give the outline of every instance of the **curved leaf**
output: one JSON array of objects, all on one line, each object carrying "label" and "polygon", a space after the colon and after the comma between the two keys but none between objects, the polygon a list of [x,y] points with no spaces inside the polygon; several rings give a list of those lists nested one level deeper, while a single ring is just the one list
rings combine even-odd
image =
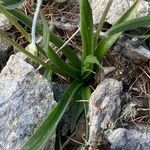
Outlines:
[{"label": "curved leaf", "polygon": [[25,1],[26,0],[0,0],[0,3],[9,9],[13,9],[19,7],[19,5]]},{"label": "curved leaf", "polygon": [[143,27],[149,25],[150,25],[150,16],[146,16],[138,18],[128,21],[124,22],[123,22],[115,26],[110,29],[107,35],[109,36],[114,34],[128,30],[135,29],[136,28]]},{"label": "curved leaf", "polygon": [[88,0],[80,0],[80,14],[81,20],[80,18],[81,26],[81,36],[82,44],[83,56],[83,60],[87,57],[85,56],[92,55],[93,55],[93,43],[94,45],[93,40],[94,42],[93,37],[93,22],[92,11],[89,3]]},{"label": "curved leaf", "polygon": [[[107,36],[102,39],[99,43],[97,48],[95,52],[95,55],[98,59],[99,60],[101,61],[106,54],[107,52],[116,41],[120,36],[123,33],[117,33],[119,34],[115,34],[111,36]],[[137,9],[139,4],[139,0],[135,0],[135,1],[131,7],[127,10],[125,12],[121,17],[116,23],[115,25],[116,25],[129,20],[132,19]]]},{"label": "curved leaf", "polygon": [[[62,50],[65,55],[68,59],[72,66],[75,66],[73,67],[79,70],[81,69],[81,61],[73,50],[74,49],[72,49],[68,46],[66,45]],[[18,9],[12,9],[14,10],[9,10],[9,12],[13,15],[19,20],[23,23],[30,28],[32,27],[32,21],[30,17],[28,16],[22,11]],[[49,37],[50,41],[51,42],[58,47],[61,47],[64,43],[63,41],[52,32],[49,29],[49,35],[50,33]],[[41,37],[43,33],[42,30],[43,29],[41,25],[39,24],[37,24],[37,31],[36,29],[37,34],[41,35]]]}]

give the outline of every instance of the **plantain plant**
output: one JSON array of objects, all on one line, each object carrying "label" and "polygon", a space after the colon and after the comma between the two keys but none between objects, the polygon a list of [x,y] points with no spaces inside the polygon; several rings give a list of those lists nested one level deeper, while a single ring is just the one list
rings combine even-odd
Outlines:
[{"label": "plantain plant", "polygon": [[[40,65],[45,66],[46,71],[61,75],[70,78],[70,84],[62,97],[57,104],[38,127],[31,137],[23,147],[22,149],[27,150],[41,150],[43,149],[54,132],[58,124],[70,103],[74,103],[73,112],[71,115],[72,116],[71,129],[73,132],[77,119],[84,109],[86,115],[88,107],[87,102],[77,103],[73,100],[77,98],[77,94],[83,100],[88,100],[90,96],[91,92],[89,81],[93,77],[94,73],[100,66],[102,60],[106,54],[122,33],[122,31],[136,27],[150,24],[150,19],[148,16],[130,21],[133,17],[139,3],[139,0],[135,0],[133,4],[120,18],[106,34],[100,41],[98,39],[108,12],[113,0],[109,0],[107,5],[101,18],[95,33],[93,27],[92,11],[88,0],[80,0],[80,31],[82,43],[82,51],[79,57],[74,50],[69,47],[68,45],[64,45],[64,42],[57,36],[49,30],[48,24],[44,16],[41,11],[41,17],[44,25],[39,24],[34,20],[32,25],[32,20],[25,14],[21,10],[17,8],[24,0],[0,0],[0,12],[4,14],[10,21],[22,34],[30,44],[27,50],[21,46],[9,37],[4,31],[0,30],[0,37],[4,38],[8,42],[14,46],[17,50],[24,53],[34,61]],[[58,55],[52,47],[50,43],[52,43],[59,48],[63,46],[61,50],[66,57],[67,61],[64,60],[60,57]],[[43,37],[43,47],[40,47],[35,41],[35,32]],[[28,27],[32,29],[32,38],[18,22],[18,20]],[[44,62],[37,54],[34,54],[38,52],[45,56],[51,63]],[[86,137],[88,140],[88,128]],[[140,20],[143,22],[140,25]],[[36,24],[36,30],[34,29]],[[85,120],[88,122],[88,119]]]}]

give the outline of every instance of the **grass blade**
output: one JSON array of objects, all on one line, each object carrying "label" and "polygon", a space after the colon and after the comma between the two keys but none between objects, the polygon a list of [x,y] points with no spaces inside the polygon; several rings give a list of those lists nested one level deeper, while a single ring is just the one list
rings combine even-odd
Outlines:
[{"label": "grass blade", "polygon": [[73,97],[77,92],[79,88],[82,84],[77,82],[78,81],[74,81],[68,88],[65,93],[61,100],[58,103],[49,114],[43,122],[38,128],[29,140],[23,147],[23,150],[43,150],[50,137],[51,137],[55,130],[61,118],[66,110],[67,107],[71,101]]},{"label": "grass blade", "polygon": [[143,27],[149,25],[150,25],[150,16],[146,16],[138,18],[128,21],[124,22],[123,22],[111,28],[107,34],[109,36],[113,35],[114,34],[128,30],[135,29],[136,28]]},{"label": "grass blade", "polygon": [[81,76],[80,71],[77,70],[71,66],[67,64],[59,57],[58,56],[53,49],[49,46],[49,48],[47,52],[47,55],[50,60],[56,67],[60,69],[60,71],[61,71],[66,74],[70,77],[72,77],[72,78],[80,80]]},{"label": "grass blade", "polygon": [[39,64],[46,68],[47,70],[51,70],[55,73],[58,73],[64,75],[63,72],[62,72],[56,67],[52,65],[50,65],[44,62],[40,59],[37,57],[33,55],[29,52],[23,48],[23,47],[18,44],[13,40],[9,37],[8,37],[6,33],[0,29],[0,37],[1,37],[16,48],[17,50],[23,52],[25,54],[34,61]]},{"label": "grass blade", "polygon": [[89,3],[88,0],[80,0],[80,15],[81,37],[82,42],[83,58],[83,62],[88,55],[93,55],[93,20],[92,11]]},{"label": "grass blade", "polygon": [[45,18],[43,13],[41,11],[40,13],[43,23],[43,41],[44,51],[46,51],[47,52],[49,48],[49,39],[50,35],[49,30],[49,26]]},{"label": "grass blade", "polygon": [[1,4],[0,7],[0,12],[4,14],[8,19],[11,23],[12,24],[18,29],[21,33],[28,41],[29,42],[31,42],[31,37],[29,35],[18,22],[14,16],[7,11],[8,10],[4,8],[6,7],[3,7]]},{"label": "grass blade", "polygon": [[102,30],[103,25],[105,21],[110,8],[113,2],[113,0],[109,0],[103,13],[100,19],[96,32],[94,38],[95,46],[96,46],[98,38],[99,38],[100,31]]},{"label": "grass blade", "polygon": [[[89,131],[89,127],[88,114],[88,104],[90,103],[84,102],[84,111],[85,115],[86,129],[86,141],[88,141]],[[89,99],[91,95],[91,91],[90,86],[83,86],[81,90],[82,94],[82,99],[86,100],[90,100]]]},{"label": "grass blade", "polygon": [[50,38],[49,26],[42,12],[41,11],[41,15],[43,23],[43,39],[44,49],[46,52],[48,57],[54,65],[58,68],[63,72],[76,79],[78,77],[79,79],[80,75],[80,72],[75,69],[69,65],[67,64],[60,58],[58,56],[55,52],[49,45],[49,36]]},{"label": "grass blade", "polygon": [[[80,70],[81,68],[81,61],[77,56],[75,52],[68,46],[66,45],[62,50],[65,55],[71,63],[75,68]],[[32,21],[30,17],[28,16],[22,11],[18,9],[15,9],[11,10],[7,10],[23,23],[31,29],[32,25]],[[49,34],[50,43],[51,42],[58,47],[60,47],[65,43],[53,33],[50,30],[49,32],[50,36]],[[42,29],[42,25],[38,24],[37,27],[37,28],[36,32],[40,35],[42,36],[43,32]]]},{"label": "grass blade", "polygon": [[0,4],[1,3],[6,7],[10,9],[16,8],[17,7],[22,3],[24,3],[22,2],[26,0],[0,0]]},{"label": "grass blade", "polygon": [[[95,53],[95,55],[98,59],[99,60],[101,61],[104,56],[105,56],[107,52],[116,41],[119,37],[122,34],[120,33],[110,36],[107,36],[102,39],[99,43]],[[129,20],[134,17],[135,12],[137,9],[139,2],[139,0],[136,0],[133,4],[121,17],[116,23],[115,25],[116,25]]]}]

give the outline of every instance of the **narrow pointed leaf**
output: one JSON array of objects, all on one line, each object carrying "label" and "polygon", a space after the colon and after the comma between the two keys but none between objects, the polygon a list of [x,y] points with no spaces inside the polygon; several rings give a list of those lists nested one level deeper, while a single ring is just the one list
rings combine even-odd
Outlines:
[{"label": "narrow pointed leaf", "polygon": [[1,5],[0,6],[0,12],[2,13],[7,17],[11,24],[15,26],[21,33],[30,43],[31,41],[31,37],[29,35],[18,22],[14,16],[10,13],[9,13],[5,7]]},{"label": "narrow pointed leaf", "polygon": [[[99,43],[95,53],[95,55],[98,59],[100,62],[106,54],[107,52],[112,46],[116,41],[122,33],[119,33],[111,36],[107,36],[102,39]],[[131,7],[126,11],[116,23],[115,25],[116,25],[129,20],[132,19],[137,9],[139,2],[139,0],[135,0],[135,1]]]},{"label": "narrow pointed leaf", "polygon": [[84,61],[85,67],[87,63],[88,65],[89,63],[92,64],[97,64],[99,67],[100,65],[99,61],[96,56],[90,55],[89,56],[88,55]]},{"label": "narrow pointed leaf", "polygon": [[[85,140],[88,141],[89,135],[89,127],[88,114],[88,110],[89,112],[88,107],[89,109],[88,104],[90,103],[84,102],[84,106],[85,118],[86,127],[85,136]],[[91,95],[91,91],[90,86],[83,86],[81,90],[82,94],[82,99],[87,100],[89,100]]]},{"label": "narrow pointed leaf", "polygon": [[13,40],[9,37],[8,37],[6,33],[0,29],[0,37],[7,41],[7,42],[13,46],[19,51],[23,52],[25,54],[34,61],[39,64],[46,68],[46,69],[51,70],[55,73],[60,73],[61,75],[61,73],[57,68],[52,65],[47,64],[37,57],[32,54],[26,50],[21,46],[18,44]]},{"label": "narrow pointed leaf", "polygon": [[44,49],[46,52],[48,57],[54,65],[58,68],[63,72],[71,77],[76,78],[80,76],[80,75],[79,71],[75,69],[69,65],[67,64],[59,57],[58,56],[52,48],[50,47],[49,42],[50,34],[49,30],[49,26],[45,18],[43,13],[41,11],[41,15],[43,23],[43,41]]},{"label": "narrow pointed leaf", "polygon": [[129,21],[123,22],[117,25],[110,29],[108,33],[106,34],[109,36],[113,35],[114,34],[128,30],[134,29],[137,28],[146,26],[150,25],[150,16],[145,16],[143,17],[137,18]]},{"label": "narrow pointed leaf", "polygon": [[40,13],[43,23],[43,41],[44,51],[46,51],[47,52],[49,48],[49,36],[50,38],[49,26],[46,20],[46,18],[45,18],[43,13],[42,12]]},{"label": "narrow pointed leaf", "polygon": [[102,30],[103,25],[105,21],[110,8],[113,2],[113,0],[109,0],[103,13],[98,24],[98,25],[94,38],[95,42],[94,40],[95,44],[95,47],[97,45],[97,41],[101,30]]},{"label": "narrow pointed leaf", "polygon": [[81,77],[80,72],[71,66],[67,64],[65,63],[67,62],[65,62],[57,55],[53,49],[49,46],[49,48],[47,52],[47,55],[50,60],[56,67],[60,69],[60,71],[64,73],[70,77],[74,78],[75,79],[79,79],[79,81]]},{"label": "narrow pointed leaf", "polygon": [[93,55],[93,20],[92,11],[89,3],[88,0],[80,0],[80,17],[81,35],[83,56],[83,60],[87,57],[85,56],[92,55]]},{"label": "narrow pointed leaf", "polygon": [[[81,61],[77,56],[75,52],[68,46],[66,45],[62,50],[65,55],[74,67],[79,70],[81,69]],[[28,16],[22,11],[18,9],[15,9],[11,10],[7,10],[12,14],[19,20],[23,23],[30,28],[32,27],[32,21],[30,17]],[[51,42],[58,47],[60,47],[65,43],[62,40],[53,33],[50,31],[49,30],[50,38],[49,36],[50,42]],[[43,32],[42,29],[42,25],[39,24],[38,23],[37,28],[36,32],[40,35],[42,36]]]},{"label": "narrow pointed leaf", "polygon": [[15,9],[13,8],[19,7],[19,5],[23,3],[25,0],[0,0],[0,3],[6,7],[10,9]]}]

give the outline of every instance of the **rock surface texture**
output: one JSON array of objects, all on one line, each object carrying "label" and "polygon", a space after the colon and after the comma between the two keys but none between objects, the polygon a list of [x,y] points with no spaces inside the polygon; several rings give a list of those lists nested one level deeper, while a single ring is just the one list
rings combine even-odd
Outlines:
[{"label": "rock surface texture", "polygon": [[89,109],[90,126],[89,133],[90,133],[89,138],[90,147],[89,150],[95,150],[98,146],[102,144],[101,142],[105,140],[103,136],[103,131],[110,129],[113,129],[115,126],[115,122],[119,115],[121,110],[121,98],[123,88],[122,87],[122,83],[114,79],[105,79],[98,85],[96,89],[92,94],[90,98]]},{"label": "rock surface texture", "polygon": [[123,37],[120,37],[113,49],[113,53],[115,53],[121,55],[122,55],[127,58],[133,61],[134,62],[148,62],[150,59],[150,53],[149,49],[144,47],[145,46],[142,46],[140,41],[136,40],[138,41],[134,41],[134,39],[131,40],[125,37],[126,36],[121,36]]},{"label": "rock surface texture", "polygon": [[12,25],[11,24],[7,18],[4,14],[0,13],[0,29],[6,31],[10,29],[11,29]]},{"label": "rock surface texture", "polygon": [[[12,55],[8,61],[7,64],[2,71],[0,75],[0,150],[20,150],[23,145],[28,139],[34,131],[37,126],[44,118],[48,112],[48,111],[52,109],[56,103],[54,100],[52,90],[47,80],[42,77],[39,73],[35,72],[35,69],[31,65],[27,63],[17,55]],[[54,150],[55,136],[50,139],[49,148],[50,150]]]},{"label": "rock surface texture", "polygon": [[110,150],[149,150],[150,148],[150,128],[146,128],[149,130],[147,132],[146,129],[143,133],[143,130],[141,131],[134,129],[129,129],[119,128],[117,129],[108,137],[111,144],[111,146]]},{"label": "rock surface texture", "polygon": [[6,60],[6,59],[8,56],[9,50],[11,46],[10,44],[5,41],[1,38],[0,39],[0,63],[1,63]]},{"label": "rock surface texture", "polygon": [[[110,23],[111,24],[115,23],[123,13],[133,2],[133,0],[114,0],[112,5],[107,16],[106,21]],[[108,0],[89,0],[91,4],[92,10],[93,8],[93,12],[94,22],[97,23],[98,23],[101,15],[103,12],[105,8],[107,3],[108,3]],[[141,0],[140,3],[138,10],[136,14],[136,16],[141,16],[148,15],[149,11],[149,2],[147,1]]]},{"label": "rock surface texture", "polygon": [[[10,44],[9,44],[1,38],[0,39],[0,63],[1,63],[7,58],[7,54],[10,47]],[[0,15],[0,29],[4,31],[5,31],[9,30],[12,26],[8,20],[5,16],[5,14],[4,16],[1,12]]]}]

